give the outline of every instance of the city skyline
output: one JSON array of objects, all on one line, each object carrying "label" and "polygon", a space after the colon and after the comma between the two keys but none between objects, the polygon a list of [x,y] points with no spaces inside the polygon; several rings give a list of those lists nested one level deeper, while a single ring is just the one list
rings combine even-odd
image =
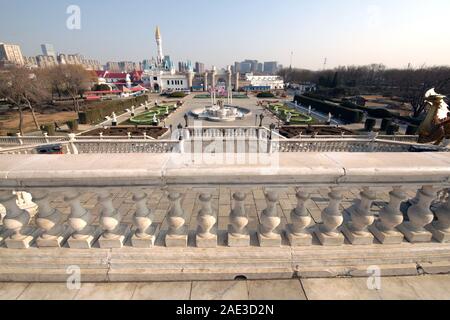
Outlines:
[{"label": "city skyline", "polygon": [[[166,54],[170,55],[174,61],[198,61],[204,63],[208,69],[213,65],[220,67],[249,59],[262,61],[276,61],[289,67],[292,53],[292,67],[317,70],[323,68],[325,57],[329,68],[345,65],[360,65],[372,63],[382,63],[390,67],[399,67],[429,65],[449,65],[450,45],[444,41],[450,34],[445,25],[445,15],[450,5],[447,1],[433,0],[427,2],[399,0],[392,4],[385,0],[373,1],[335,1],[323,0],[313,4],[305,1],[247,1],[243,3],[231,0],[227,4],[211,3],[201,0],[171,5],[169,1],[163,4],[152,1],[136,1],[125,6],[132,14],[130,19],[119,9],[119,2],[114,0],[90,2],[81,0],[75,2],[63,0],[57,2],[45,0],[37,2],[18,0],[11,2],[0,0],[3,9],[0,15],[0,42],[19,44],[25,56],[40,55],[41,44],[52,44],[57,52],[78,53],[105,63],[109,61],[140,61],[156,56],[156,45],[154,41],[154,28],[160,26]],[[66,27],[67,7],[73,4],[78,5],[81,10],[81,30],[71,30]],[[431,14],[423,15],[430,8],[440,8]],[[270,16],[264,15],[264,8]]]}]

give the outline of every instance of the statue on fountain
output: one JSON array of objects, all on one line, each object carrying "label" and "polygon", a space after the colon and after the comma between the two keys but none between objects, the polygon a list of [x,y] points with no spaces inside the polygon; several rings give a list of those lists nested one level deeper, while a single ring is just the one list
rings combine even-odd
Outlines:
[{"label": "statue on fountain", "polygon": [[448,105],[444,101],[445,96],[436,93],[434,88],[425,93],[425,101],[429,107],[429,110],[426,117],[419,128],[419,143],[433,143],[436,145],[450,146],[450,121]]}]

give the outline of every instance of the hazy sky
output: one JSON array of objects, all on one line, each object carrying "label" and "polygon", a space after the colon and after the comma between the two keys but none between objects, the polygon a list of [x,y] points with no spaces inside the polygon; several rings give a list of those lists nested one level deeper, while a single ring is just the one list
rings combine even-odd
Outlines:
[{"label": "hazy sky", "polygon": [[[353,64],[383,63],[391,67],[403,67],[410,63],[414,65],[450,65],[450,0],[239,0],[157,0],[0,0],[0,42],[20,44],[24,55],[40,55],[40,43],[52,43],[58,52],[83,54],[87,57],[98,59],[102,62],[124,60],[138,61],[156,55],[154,36],[155,25],[159,25],[162,33],[164,53],[170,55],[176,61],[189,59],[203,62],[209,67],[214,64],[221,67],[244,59],[277,60],[286,66],[290,63],[291,52],[294,51],[293,66],[314,69],[322,68],[325,56],[328,60],[328,67]],[[81,10],[81,30],[69,30],[66,26],[67,15],[66,10],[69,5],[78,5]]]}]

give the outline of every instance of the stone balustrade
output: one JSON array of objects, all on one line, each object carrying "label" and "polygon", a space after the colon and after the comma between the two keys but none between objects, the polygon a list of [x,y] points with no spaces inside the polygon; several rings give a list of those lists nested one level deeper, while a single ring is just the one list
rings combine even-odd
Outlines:
[{"label": "stone balustrade", "polygon": [[[267,131],[256,129],[242,130],[238,132],[233,129],[209,129],[203,132],[198,132],[187,129],[183,129],[173,135],[173,140],[153,140],[133,138],[129,139],[117,139],[113,137],[98,139],[91,137],[73,137],[68,141],[57,142],[63,147],[63,153],[67,154],[100,153],[164,153],[178,152],[187,153],[209,152],[224,153],[249,152],[255,153],[294,152],[409,152],[426,148],[432,151],[448,152],[450,149],[441,147],[424,145],[412,142],[379,139],[363,137],[355,138],[348,137],[328,138],[312,138],[288,139],[271,136]],[[54,143],[36,144],[0,149],[0,154],[33,154],[37,153],[36,147],[45,147]]]},{"label": "stone balustrade", "polygon": [[[275,274],[276,254],[290,248],[301,255],[308,252],[314,256],[327,249],[341,247],[351,255],[363,252],[365,247],[383,263],[380,253],[395,249],[405,253],[417,249],[417,254],[411,260],[450,261],[450,197],[441,195],[450,187],[450,161],[446,153],[397,153],[395,157],[388,153],[339,153],[305,154],[300,157],[295,153],[276,154],[277,160],[269,164],[208,164],[200,160],[196,161],[180,153],[162,154],[113,155],[86,154],[51,157],[43,155],[2,155],[0,171],[0,203],[7,209],[0,230],[0,257],[8,257],[8,250],[38,254],[39,249],[46,248],[45,255],[52,255],[50,249],[67,251],[79,256],[80,251],[113,250],[128,262],[127,250],[148,250],[164,256],[170,252],[182,260],[170,263],[183,264],[183,250],[194,256],[198,250],[209,250],[208,262],[214,261],[215,249],[219,255],[242,254],[246,265],[252,259],[275,259],[268,273]],[[20,208],[13,191],[30,193],[38,208],[37,213]],[[126,221],[115,200],[116,194],[129,194],[131,216]],[[251,218],[246,205],[254,196],[254,188],[260,189],[265,200],[259,198],[255,221],[250,224]],[[218,194],[223,187],[231,189],[228,212],[219,214]],[[165,212],[148,204],[155,190],[164,191],[162,199],[167,205]],[[317,206],[312,203],[312,196],[319,188],[326,200],[314,220],[311,212],[317,212]],[[287,217],[281,212],[286,210],[286,197],[280,195],[286,187],[296,191],[289,200],[293,205]],[[52,201],[57,198],[67,205],[68,211],[64,213]],[[88,208],[82,200],[87,193],[96,195]],[[196,190],[194,199],[186,199],[188,190]],[[343,204],[351,195],[352,205],[346,208]],[[353,261],[365,262],[366,258],[352,256]],[[379,212],[373,210],[374,202],[378,202]],[[316,261],[331,262],[322,256]],[[312,263],[308,268],[321,269]],[[444,250],[449,254],[435,254]],[[160,216],[157,223],[154,215]],[[235,251],[224,251],[227,247]],[[200,253],[199,259],[206,259]],[[94,214],[92,207],[98,208]]]}]

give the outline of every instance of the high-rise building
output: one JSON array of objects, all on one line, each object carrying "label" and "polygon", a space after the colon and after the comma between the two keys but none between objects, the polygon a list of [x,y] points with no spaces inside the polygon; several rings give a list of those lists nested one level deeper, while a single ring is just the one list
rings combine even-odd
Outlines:
[{"label": "high-rise building", "polygon": [[264,62],[264,73],[271,75],[273,75],[277,74],[278,70],[279,70],[278,66],[278,62],[274,61],[270,61],[268,62]]},{"label": "high-rise building", "polygon": [[204,63],[196,62],[195,65],[195,69],[194,71],[198,74],[204,74],[205,70],[205,65]]},{"label": "high-rise building", "polygon": [[23,66],[25,63],[20,47],[21,46],[10,44],[0,43],[0,60],[3,60],[9,63],[15,64],[16,65]]},{"label": "high-rise building", "polygon": [[57,57],[56,53],[52,44],[42,44],[41,46],[42,54],[45,56],[53,56],[56,61]]},{"label": "high-rise building", "polygon": [[120,71],[120,67],[118,62],[107,62],[106,65],[106,70],[109,71],[114,72],[118,72]]},{"label": "high-rise building", "polygon": [[257,66],[257,72],[259,73],[263,73],[263,63],[258,63]]},{"label": "high-rise building", "polygon": [[125,72],[130,72],[134,70],[135,70],[135,63],[130,61],[122,61],[118,62],[118,63],[120,71]]},{"label": "high-rise building", "polygon": [[38,66],[37,58],[35,57],[25,57],[24,55],[23,59],[24,58],[25,65],[30,68],[37,68]]},{"label": "high-rise building", "polygon": [[40,55],[36,57],[37,63],[37,64],[40,68],[44,68],[53,67],[58,65],[58,61],[55,58],[55,57],[47,55]]},{"label": "high-rise building", "polygon": [[241,72],[240,62],[235,62],[234,65],[234,71],[235,73],[240,72]]},{"label": "high-rise building", "polygon": [[247,73],[251,73],[252,71],[252,64],[249,62],[241,62],[240,65],[240,72],[244,74]]}]

